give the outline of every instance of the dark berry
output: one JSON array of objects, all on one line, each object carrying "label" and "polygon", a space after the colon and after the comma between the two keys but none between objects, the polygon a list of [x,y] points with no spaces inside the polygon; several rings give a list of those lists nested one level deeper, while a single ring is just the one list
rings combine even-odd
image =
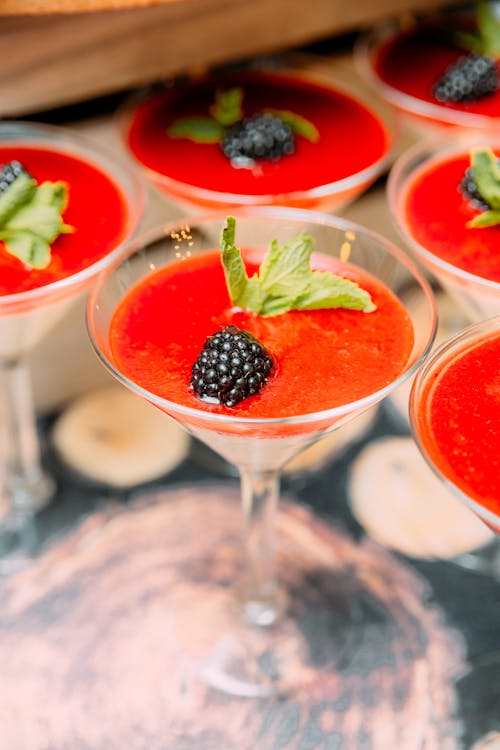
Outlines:
[{"label": "dark berry", "polygon": [[252,116],[228,128],[221,142],[221,148],[226,157],[232,160],[244,157],[251,160],[266,159],[276,160],[285,155],[292,154],[295,149],[294,136],[292,127],[280,118],[270,113],[264,113]]},{"label": "dark berry", "polygon": [[248,332],[231,325],[223,328],[206,339],[204,346],[192,368],[191,386],[197,395],[204,399],[209,399],[231,407],[246,398],[258,394],[266,382],[273,366],[273,361],[262,344]]},{"label": "dark berry", "polygon": [[485,211],[491,209],[490,205],[481,194],[473,175],[473,171],[470,166],[466,171],[463,178],[459,184],[459,190],[462,194],[470,203],[475,208]]},{"label": "dark berry", "polygon": [[10,162],[5,164],[0,167],[0,195],[4,193],[11,184],[23,173],[28,174],[27,171],[21,163],[15,159]]},{"label": "dark berry", "polygon": [[454,64],[449,67],[435,85],[433,89],[433,94],[438,101],[444,103],[471,102],[496,92],[499,86],[498,72],[495,59],[491,57],[471,53],[459,58]]}]

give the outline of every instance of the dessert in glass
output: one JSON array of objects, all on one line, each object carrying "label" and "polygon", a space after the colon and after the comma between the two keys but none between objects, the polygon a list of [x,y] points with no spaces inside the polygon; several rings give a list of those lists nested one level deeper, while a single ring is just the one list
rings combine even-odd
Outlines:
[{"label": "dessert in glass", "polygon": [[121,131],[126,145],[154,186],[192,213],[194,209],[271,204],[308,208],[338,208],[357,196],[387,168],[395,145],[396,131],[392,110],[359,81],[336,79],[334,83],[324,75],[288,70],[248,69],[215,72],[175,83],[127,105],[119,118]]},{"label": "dessert in glass", "polygon": [[[391,211],[397,227],[409,248],[441,285],[457,307],[463,311],[470,322],[480,321],[500,314],[500,268],[498,254],[500,235],[500,172],[497,167],[500,144],[498,136],[462,132],[451,142],[441,137],[428,140],[411,148],[396,161],[388,180],[388,194]],[[460,566],[490,575],[498,575],[498,538],[494,537],[492,543],[453,558]]]},{"label": "dessert in glass", "polygon": [[[289,631],[297,642],[304,605],[300,591],[286,591],[275,578],[275,526],[281,468],[294,455],[381,400],[416,370],[432,343],[436,322],[433,296],[423,276],[402,251],[371,231],[328,214],[287,207],[241,207],[230,217],[221,211],[157,228],[130,243],[119,259],[100,276],[89,297],[88,323],[91,340],[102,362],[120,382],[165,412],[239,470],[246,532],[241,542],[246,560],[229,633],[222,632],[205,657],[201,676],[216,688],[235,695],[265,696],[293,689],[307,675],[304,654],[290,647]],[[418,289],[425,312],[417,324],[398,296],[411,278]],[[329,606],[319,592],[307,603],[309,617],[323,617]],[[336,657],[328,653],[321,666],[328,671]]]},{"label": "dessert in glass", "polygon": [[409,20],[407,16],[381,24],[359,39],[355,49],[355,55],[360,71],[384,99],[394,106],[408,132],[419,136],[435,134],[446,129],[448,137],[454,137],[457,128],[494,130],[500,128],[500,22],[493,3],[477,2],[473,9],[453,9],[426,17]]},{"label": "dessert in glass", "polygon": [[[469,326],[440,346],[427,360],[415,378],[410,399],[410,415],[414,437],[425,458],[441,480],[495,532],[500,534],[500,386],[499,373],[500,351],[500,316]],[[500,555],[496,556],[497,575],[500,572]]]},{"label": "dessert in glass", "polygon": [[10,532],[22,529],[33,514],[47,503],[54,491],[54,483],[42,470],[26,355],[51,329],[84,290],[137,228],[144,206],[145,193],[141,179],[128,164],[80,135],[65,129],[31,122],[3,121],[0,125],[0,368],[3,441],[1,457],[1,470],[4,513],[0,520],[0,531]]},{"label": "dessert in glass", "polygon": [[431,139],[408,149],[395,163],[390,173],[387,186],[390,209],[397,227],[409,248],[463,310],[472,322],[500,314],[500,261],[498,253],[500,238],[500,175],[497,160],[500,154],[500,136],[461,133],[453,142],[443,138]]}]

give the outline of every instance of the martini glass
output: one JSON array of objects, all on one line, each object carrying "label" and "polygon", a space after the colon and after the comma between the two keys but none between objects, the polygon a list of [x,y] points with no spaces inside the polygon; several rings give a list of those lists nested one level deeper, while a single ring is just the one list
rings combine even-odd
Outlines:
[{"label": "martini glass", "polygon": [[[410,416],[413,435],[420,450],[438,477],[496,534],[500,534],[500,499],[499,470],[500,422],[498,418],[500,407],[500,394],[498,368],[500,345],[500,317],[496,316],[467,327],[437,348],[424,364],[415,378],[410,395]],[[500,566],[500,555],[494,561]],[[458,421],[453,416],[454,411]]]},{"label": "martini glass", "polygon": [[[142,92],[127,102],[118,115],[118,126],[124,143],[152,185],[191,214],[201,211],[229,207],[260,205],[290,206],[311,209],[339,209],[355,199],[386,170],[393,158],[398,132],[392,110],[364,84],[363,80],[346,70],[336,71],[335,79],[319,71],[307,72],[294,68],[268,69],[256,67],[244,69],[220,71],[179,81],[159,90]],[[172,137],[167,132],[172,123],[185,116],[207,117],[216,92],[237,88],[243,92],[242,111],[247,118],[263,111],[285,112],[298,115],[308,128],[315,128],[313,135],[296,134],[294,152],[277,160],[229,160],[222,152],[219,142],[194,141],[187,137]],[[188,164],[197,164],[196,170],[185,169]]]},{"label": "martini glass", "polygon": [[463,28],[470,20],[470,13],[451,8],[421,19],[404,16],[384,21],[359,37],[354,52],[357,66],[364,78],[385,101],[393,106],[405,131],[414,140],[441,134],[452,140],[462,131],[493,131],[500,126],[500,97],[498,93],[474,103],[467,102],[450,105],[441,103],[432,95],[433,86],[448,67],[467,52],[451,42],[450,30],[458,27]]},{"label": "martini glass", "polygon": [[[126,375],[117,363],[110,338],[110,328],[117,308],[137,284],[147,284],[152,275],[174,263],[189,262],[198,255],[217,248],[226,213],[219,212],[195,218],[187,224],[171,224],[155,229],[131,242],[118,260],[101,275],[89,298],[88,323],[92,343],[102,362],[119,381],[175,419],[191,433],[238,469],[241,479],[241,495],[245,527],[242,543],[245,560],[241,580],[234,590],[235,613],[230,635],[222,632],[205,660],[201,675],[210,684],[230,694],[255,697],[280,693],[291,689],[307,675],[305,639],[298,636],[301,607],[299,593],[284,590],[275,573],[275,532],[281,470],[289,459],[327,433],[343,425],[382,399],[416,370],[431,345],[436,321],[432,294],[424,278],[404,253],[385,239],[362,227],[329,215],[292,208],[256,207],[235,210],[238,244],[244,248],[268,247],[273,237],[282,243],[305,231],[314,238],[318,252],[336,256],[349,244],[351,263],[376,277],[397,296],[411,279],[419,290],[425,312],[418,323],[413,319],[414,339],[409,358],[396,375],[382,386],[368,388],[364,396],[327,410],[294,414],[292,400],[288,416],[261,418],[213,412],[202,402],[195,408],[161,397]],[[308,616],[322,618],[331,608],[331,603],[312,598]],[[323,670],[331,668],[336,656],[326,652],[321,661]],[[174,288],[164,299],[166,316],[175,297]],[[182,315],[188,315],[193,304],[203,305],[202,299],[188,301]],[[334,617],[341,621],[341,612],[334,612]],[[139,346],[130,341],[131,352]]]},{"label": "martini glass", "polygon": [[[466,266],[462,267],[442,256],[438,243],[417,239],[407,214],[407,198],[409,189],[422,174],[458,158],[462,158],[467,166],[471,150],[488,148],[500,154],[500,137],[491,133],[470,133],[462,132],[452,140],[441,137],[430,139],[412,147],[399,157],[390,172],[387,185],[389,204],[393,219],[407,246],[463,310],[472,323],[500,313],[500,281],[487,277],[487,271],[475,270],[473,257]],[[450,209],[440,202],[440,197],[436,196],[431,214],[419,220],[431,226],[438,222],[445,230],[448,225],[450,234],[465,226],[469,217],[458,204]],[[480,251],[484,243],[489,243],[491,254],[498,239],[498,227],[486,230],[465,230],[470,239],[462,240],[464,252],[474,255],[474,243]],[[459,204],[461,200],[457,184],[448,183],[441,189],[456,196],[455,202]],[[453,238],[450,243],[458,244]],[[439,242],[444,243],[441,235]]]},{"label": "martini glass", "polygon": [[[469,162],[471,150],[489,148],[500,154],[500,138],[491,132],[470,132],[462,131],[453,138],[434,137],[412,147],[400,156],[390,172],[387,186],[390,210],[397,228],[408,247],[431,275],[435,277],[457,308],[462,311],[469,322],[478,322],[500,314],[500,282],[497,278],[488,278],[488,266],[479,264],[487,261],[489,255],[495,256],[498,244],[498,227],[481,230],[468,229],[464,227],[474,212],[467,207],[458,190],[458,183]],[[436,196],[428,215],[421,215],[419,220],[427,233],[427,241],[417,236],[416,219],[409,216],[408,201],[409,192],[417,180],[448,164],[454,165],[456,159],[460,166],[439,190],[441,194]],[[500,573],[500,548],[498,538],[494,536],[493,541],[477,549],[454,557],[453,561],[462,567],[498,577]],[[446,254],[446,244],[461,251],[461,259],[454,262]],[[451,203],[446,202],[446,196],[451,196]]]},{"label": "martini glass", "polygon": [[[3,541],[9,547],[22,540],[32,526],[33,515],[48,503],[54,494],[55,483],[44,471],[41,464],[30,378],[26,363],[26,355],[50,332],[53,325],[63,317],[68,309],[89,286],[95,277],[110,261],[125,240],[129,239],[137,227],[144,207],[145,193],[142,182],[128,164],[91,141],[66,129],[29,122],[6,122],[0,123],[0,148],[13,153],[29,152],[40,168],[41,163],[85,164],[106,177],[118,197],[122,225],[116,233],[116,239],[90,262],[82,261],[78,269],[31,284],[29,277],[23,281],[24,286],[0,295],[0,403],[2,434],[0,445],[0,483],[3,494],[3,514],[0,518],[0,530]],[[98,196],[87,195],[87,215],[79,208],[79,222],[94,225],[96,234],[103,230],[107,207],[99,204]],[[70,182],[70,202],[72,194],[71,178],[76,183],[77,177],[62,173],[57,178]],[[87,184],[80,176],[80,188],[74,187],[81,199]],[[29,547],[36,546],[36,540],[30,534],[24,539]]]},{"label": "martini glass", "polygon": [[[500,316],[468,326],[440,345],[426,361],[415,377],[410,397],[410,416],[413,436],[423,456],[437,477],[462,502],[495,533],[497,541],[500,533],[500,385],[499,372],[500,350]],[[459,681],[457,688],[461,697],[461,718],[467,728],[484,726],[484,731],[496,730],[489,737],[494,748],[500,727],[495,696],[498,692],[499,678],[499,654],[495,651],[472,660],[470,671]],[[499,544],[492,545],[491,564],[500,570]],[[485,741],[484,748],[491,746]]]}]

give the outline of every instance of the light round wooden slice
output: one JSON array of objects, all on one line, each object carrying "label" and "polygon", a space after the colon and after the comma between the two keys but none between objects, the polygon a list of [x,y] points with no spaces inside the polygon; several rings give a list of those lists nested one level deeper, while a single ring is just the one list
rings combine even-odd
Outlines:
[{"label": "light round wooden slice", "polygon": [[471,750],[500,750],[500,732],[492,732],[482,739],[475,743]]},{"label": "light round wooden slice", "polygon": [[119,385],[113,385],[98,389],[77,399],[65,410],[55,422],[52,434],[53,444],[61,459],[70,467],[81,474],[94,480],[116,487],[126,488],[155,479],[173,470],[187,456],[190,440],[188,434],[172,420],[138,396]]},{"label": "light round wooden slice", "polygon": [[348,486],[349,500],[353,514],[368,534],[382,544],[407,555],[420,558],[450,558],[477,548],[493,540],[494,534],[433,474],[410,437],[389,437],[382,438],[367,446],[361,453],[353,465]]}]

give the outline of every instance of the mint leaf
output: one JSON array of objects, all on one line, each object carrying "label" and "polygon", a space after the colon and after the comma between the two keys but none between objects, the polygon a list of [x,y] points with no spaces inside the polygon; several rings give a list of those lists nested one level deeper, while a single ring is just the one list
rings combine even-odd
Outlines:
[{"label": "mint leaf", "polygon": [[471,165],[473,177],[476,184],[481,195],[493,209],[500,209],[500,165],[496,156],[491,149],[474,150],[471,155]]},{"label": "mint leaf", "polygon": [[17,178],[0,196],[0,226],[3,226],[16,211],[23,205],[30,201],[35,193],[36,181],[26,172],[22,172]]},{"label": "mint leaf", "polygon": [[33,197],[33,203],[53,206],[61,213],[63,213],[67,206],[68,200],[68,184],[62,181],[52,182],[47,181],[38,185]]},{"label": "mint leaf", "polygon": [[311,275],[309,283],[303,294],[295,299],[294,308],[301,310],[309,310],[329,308],[344,308],[370,312],[376,309],[368,292],[354,282],[327,272],[314,271]]},{"label": "mint leaf", "polygon": [[490,3],[485,0],[478,0],[474,5],[474,13],[477,26],[477,31],[472,31],[460,29],[452,32],[452,37],[457,45],[469,51],[482,55],[490,55],[494,57],[500,57],[500,19],[495,13],[493,9],[493,3]]},{"label": "mint leaf", "polygon": [[313,123],[300,115],[288,110],[266,109],[265,111],[278,117],[292,128],[293,132],[303,137],[312,142],[317,142],[319,139],[319,131]]},{"label": "mint leaf", "polygon": [[228,217],[226,225],[222,233],[221,242],[222,260],[229,296],[234,305],[257,312],[261,310],[264,295],[257,277],[249,278],[241,256],[241,251],[235,246],[235,221],[234,217]]},{"label": "mint leaf", "polygon": [[45,182],[40,185],[27,173],[22,172],[0,197],[0,238],[4,243],[8,253],[17,257],[26,265],[32,268],[44,268],[49,264],[51,257],[50,245],[60,234],[74,231],[74,228],[64,223],[61,214],[66,207],[68,200],[68,188],[65,182]]},{"label": "mint leaf", "polygon": [[15,256],[28,266],[39,269],[46,267],[50,263],[51,252],[49,243],[34,233],[27,230],[23,231],[15,230],[9,231],[3,229],[0,233],[0,238],[4,240],[6,249],[8,253]]},{"label": "mint leaf", "polygon": [[362,289],[356,283],[326,271],[312,271],[309,261],[314,248],[314,239],[303,232],[282,245],[273,240],[257,274],[249,278],[239,249],[235,243],[235,231],[236,225],[234,217],[228,217],[221,239],[222,262],[230,298],[233,304],[262,315],[269,316],[281,314],[293,309],[304,310],[335,308],[340,307],[368,312],[374,311],[375,307],[368,292]]},{"label": "mint leaf", "polygon": [[467,222],[466,226],[469,228],[485,228],[495,226],[500,224],[500,210],[489,210],[481,213],[468,222]]},{"label": "mint leaf", "polygon": [[167,130],[167,134],[173,138],[186,138],[198,143],[218,143],[222,137],[223,129],[219,123],[210,117],[198,116],[191,116],[175,120]]},{"label": "mint leaf", "polygon": [[472,152],[470,156],[472,175],[481,196],[489,205],[492,209],[483,212],[476,216],[465,225],[469,228],[484,228],[494,226],[500,224],[500,161],[491,149],[481,149]]},{"label": "mint leaf", "polygon": [[20,209],[6,225],[9,230],[21,230],[32,231],[47,242],[52,243],[61,233],[69,231],[65,224],[63,224],[58,210],[55,206],[43,205],[37,205],[34,201],[27,206]]},{"label": "mint leaf", "polygon": [[483,54],[489,54],[493,56],[500,56],[500,19],[495,13],[493,9],[493,3],[486,2],[486,0],[479,0],[475,5],[475,13],[477,21],[479,33],[483,46]]},{"label": "mint leaf", "polygon": [[297,289],[308,280],[310,272],[310,259],[314,246],[313,238],[303,233],[295,238],[280,246],[276,240],[272,241],[268,252],[259,270],[259,279],[262,286],[267,295],[278,297],[282,296],[289,297],[294,297]]},{"label": "mint leaf", "polygon": [[235,87],[225,91],[219,90],[216,91],[214,104],[209,108],[209,112],[222,127],[228,127],[243,119],[242,103],[243,97],[243,90],[239,87]]}]

